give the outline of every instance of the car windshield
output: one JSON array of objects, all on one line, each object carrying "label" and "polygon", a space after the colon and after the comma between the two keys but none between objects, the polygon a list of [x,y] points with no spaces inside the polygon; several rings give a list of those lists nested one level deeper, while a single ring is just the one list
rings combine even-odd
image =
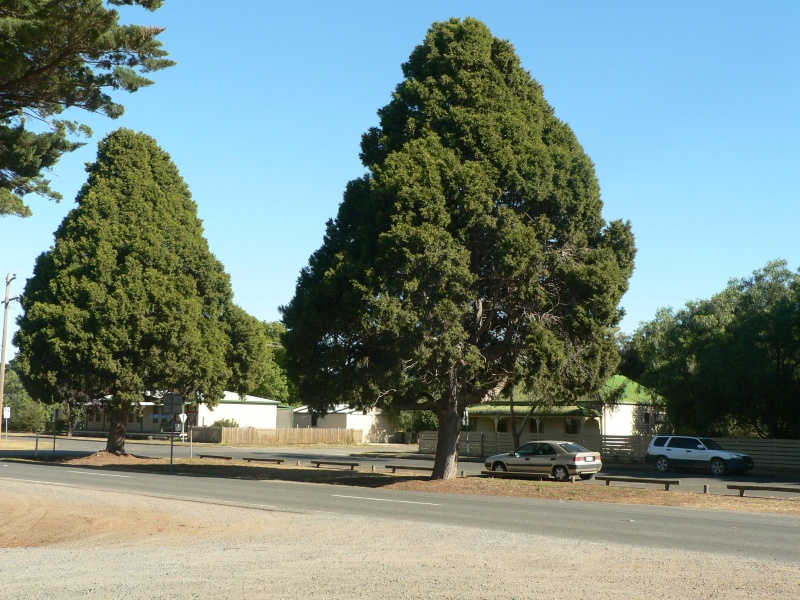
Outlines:
[{"label": "car windshield", "polygon": [[565,450],[570,453],[587,452],[588,450],[580,445],[575,443],[563,443],[559,445]]},{"label": "car windshield", "polygon": [[724,450],[718,443],[711,439],[707,438],[700,438],[700,440],[704,445],[707,449],[714,450]]}]

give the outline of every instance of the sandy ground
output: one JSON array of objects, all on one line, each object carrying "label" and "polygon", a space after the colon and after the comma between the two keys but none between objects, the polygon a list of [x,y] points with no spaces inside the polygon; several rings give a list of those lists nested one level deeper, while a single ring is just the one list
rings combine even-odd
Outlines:
[{"label": "sandy ground", "polygon": [[705,598],[800,598],[800,565],[703,554],[668,555],[622,544],[580,544],[555,538],[402,522],[248,509],[3,480],[0,484],[0,598],[236,599],[365,598],[499,598]]}]

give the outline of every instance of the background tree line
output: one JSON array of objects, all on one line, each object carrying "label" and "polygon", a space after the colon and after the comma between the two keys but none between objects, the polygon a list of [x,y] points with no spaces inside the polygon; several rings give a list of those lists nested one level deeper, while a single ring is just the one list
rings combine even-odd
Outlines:
[{"label": "background tree line", "polygon": [[750,277],[730,281],[725,289],[709,299],[690,302],[681,310],[661,309],[652,321],[642,324],[626,342],[623,349],[622,373],[654,391],[665,399],[669,420],[678,432],[714,435],[755,435],[760,437],[800,439],[800,274],[789,269],[786,260],[777,260],[754,272]]}]

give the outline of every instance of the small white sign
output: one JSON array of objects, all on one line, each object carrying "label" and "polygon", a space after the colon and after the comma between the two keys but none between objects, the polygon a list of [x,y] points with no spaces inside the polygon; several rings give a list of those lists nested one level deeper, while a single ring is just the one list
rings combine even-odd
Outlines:
[{"label": "small white sign", "polygon": [[181,423],[185,423],[187,418],[187,415],[183,413],[182,413],[178,415],[181,422]]},{"label": "small white sign", "polygon": [[3,409],[3,418],[7,419],[11,418],[11,407],[7,406],[6,405]]}]

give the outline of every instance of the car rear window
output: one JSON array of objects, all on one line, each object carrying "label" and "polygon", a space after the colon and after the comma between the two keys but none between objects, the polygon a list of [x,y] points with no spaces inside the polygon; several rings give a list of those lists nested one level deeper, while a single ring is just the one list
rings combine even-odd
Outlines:
[{"label": "car rear window", "polygon": [[724,450],[718,443],[711,439],[707,438],[701,438],[700,441],[704,444],[707,449],[714,450]]},{"label": "car rear window", "polygon": [[588,452],[588,450],[580,445],[575,443],[564,443],[559,445],[565,450],[570,453],[577,452]]},{"label": "car rear window", "polygon": [[669,441],[668,447],[675,448],[692,449],[696,449],[700,444],[699,440],[695,438],[674,437]]}]

